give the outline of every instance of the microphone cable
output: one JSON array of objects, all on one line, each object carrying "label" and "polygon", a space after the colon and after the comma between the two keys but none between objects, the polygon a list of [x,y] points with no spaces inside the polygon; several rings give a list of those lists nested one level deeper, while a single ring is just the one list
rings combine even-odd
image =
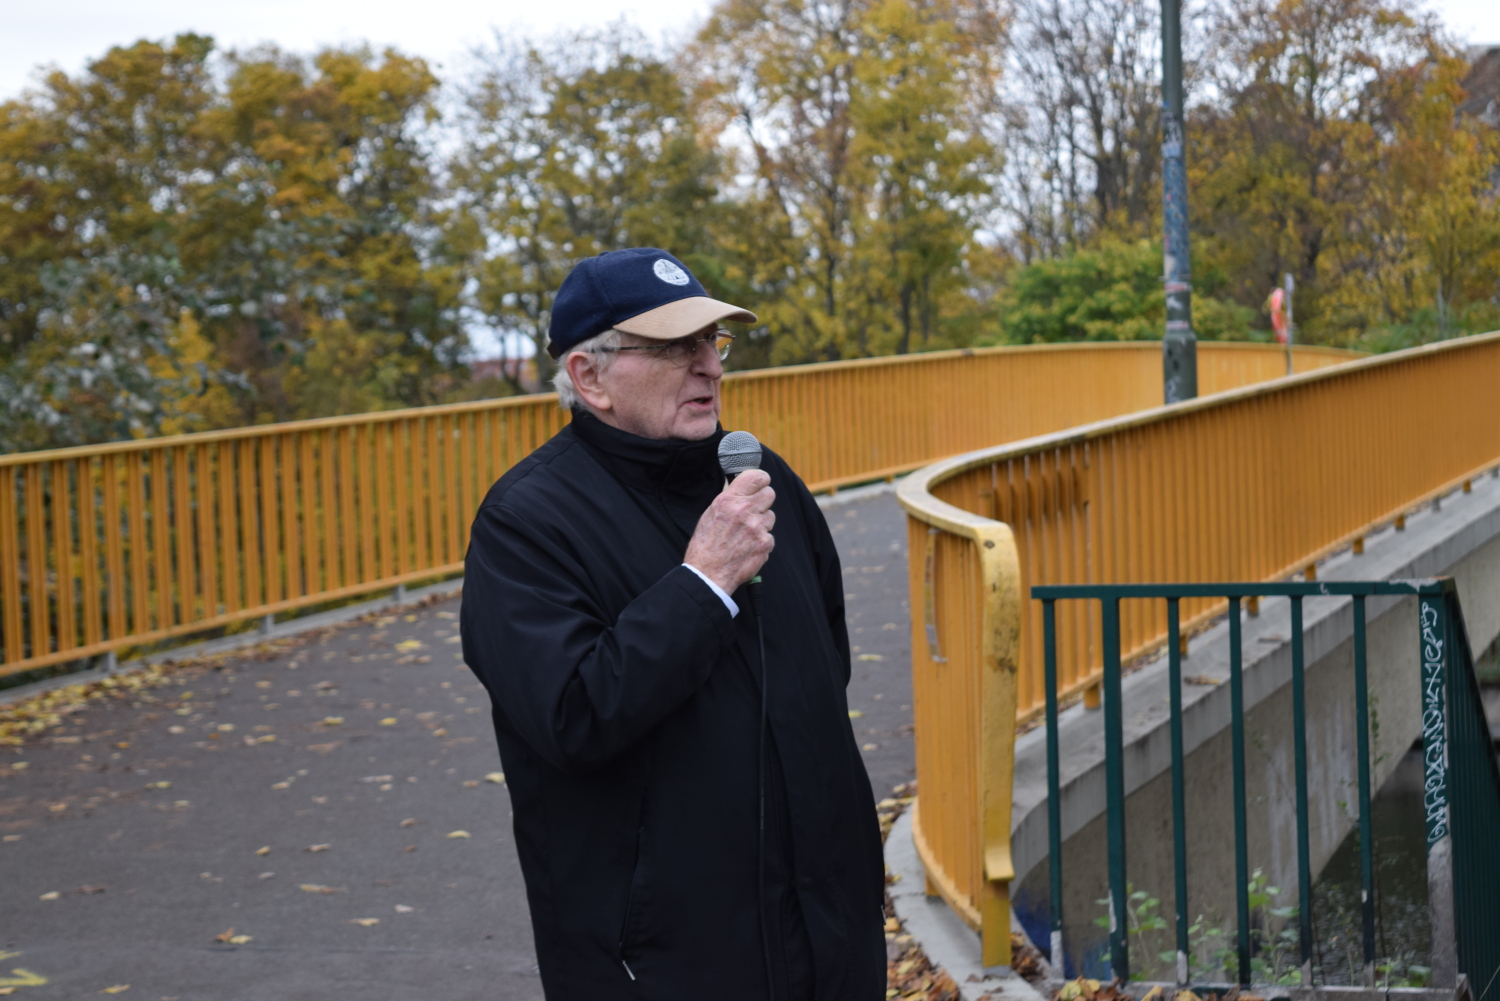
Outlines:
[{"label": "microphone cable", "polygon": [[757,871],[757,905],[763,948],[763,959],[767,980],[768,998],[774,1001],[776,995],[766,907],[766,805],[768,706],[768,678],[761,583],[761,578],[758,574],[748,584],[750,602],[756,621],[761,672],[760,719],[757,744],[759,813]]}]

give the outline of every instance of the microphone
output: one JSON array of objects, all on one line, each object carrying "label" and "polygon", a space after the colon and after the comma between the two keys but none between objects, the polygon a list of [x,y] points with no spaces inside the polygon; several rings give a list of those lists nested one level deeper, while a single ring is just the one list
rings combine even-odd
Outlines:
[{"label": "microphone", "polygon": [[725,435],[721,440],[718,447],[718,459],[725,476],[731,480],[738,474],[747,470],[759,468],[762,454],[762,447],[753,434],[745,431],[733,431]]},{"label": "microphone", "polygon": [[[745,431],[734,431],[726,434],[721,440],[718,447],[718,458],[724,475],[731,481],[740,473],[761,467],[762,447],[753,434]],[[757,575],[747,583],[752,605],[758,621],[761,615],[761,577]]]}]

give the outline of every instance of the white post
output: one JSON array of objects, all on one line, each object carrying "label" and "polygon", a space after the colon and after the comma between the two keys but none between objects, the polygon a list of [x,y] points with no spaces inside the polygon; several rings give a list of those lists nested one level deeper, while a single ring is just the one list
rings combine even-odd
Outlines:
[{"label": "white post", "polygon": [[1295,341],[1295,329],[1293,319],[1293,305],[1294,279],[1291,273],[1284,273],[1284,305],[1286,320],[1287,337],[1286,352],[1286,374],[1289,376],[1293,374],[1293,360],[1292,347]]}]

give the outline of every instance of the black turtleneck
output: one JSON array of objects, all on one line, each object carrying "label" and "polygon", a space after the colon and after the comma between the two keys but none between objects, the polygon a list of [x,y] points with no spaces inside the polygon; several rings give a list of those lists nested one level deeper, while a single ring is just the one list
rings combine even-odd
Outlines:
[{"label": "black turtleneck", "polygon": [[686,532],[685,545],[703,512],[723,488],[724,478],[717,456],[718,445],[725,433],[720,426],[708,437],[699,441],[645,438],[609,425],[583,408],[573,410],[572,430],[595,457],[621,484],[659,504],[675,528]]}]

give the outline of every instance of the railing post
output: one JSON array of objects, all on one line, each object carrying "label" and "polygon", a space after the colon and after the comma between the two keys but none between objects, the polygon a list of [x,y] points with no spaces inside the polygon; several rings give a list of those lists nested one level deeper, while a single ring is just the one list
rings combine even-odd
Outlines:
[{"label": "railing post", "polygon": [[1305,703],[1305,676],[1303,622],[1303,598],[1294,595],[1290,599],[1292,654],[1292,680],[1294,747],[1297,823],[1299,947],[1302,964],[1302,986],[1311,987],[1314,946],[1312,919],[1312,883],[1310,853]]},{"label": "railing post", "polygon": [[1108,882],[1109,886],[1109,929],[1111,969],[1121,983],[1129,982],[1125,801],[1123,755],[1123,709],[1122,704],[1119,599],[1112,596],[1102,600],[1103,708],[1105,718]]},{"label": "railing post", "polygon": [[1240,598],[1231,596],[1228,602],[1231,708],[1232,774],[1237,924],[1237,971],[1239,984],[1246,988],[1250,983],[1250,939],[1249,880],[1246,789],[1246,772],[1244,746],[1244,710],[1240,609]]},{"label": "railing post", "polygon": [[1186,869],[1187,865],[1184,743],[1182,726],[1181,653],[1179,641],[1180,621],[1180,604],[1178,598],[1167,598],[1168,622],[1169,691],[1172,773],[1172,803],[1173,813],[1176,962],[1177,983],[1185,987],[1188,983],[1190,954],[1187,879]]},{"label": "railing post", "polygon": [[1375,987],[1375,911],[1373,869],[1373,826],[1371,814],[1372,786],[1370,763],[1369,719],[1364,596],[1355,594],[1352,600],[1356,714],[1357,765],[1362,916],[1362,930],[1364,969],[1364,985],[1369,989]]},{"label": "railing post", "polygon": [[1449,744],[1447,663],[1450,645],[1444,595],[1421,595],[1419,603],[1424,798],[1432,980],[1433,987],[1455,987],[1458,975],[1452,843],[1448,796]]},{"label": "railing post", "polygon": [[1062,851],[1060,790],[1060,753],[1058,729],[1058,695],[1056,653],[1055,600],[1043,599],[1044,662],[1044,686],[1046,705],[1046,737],[1048,792],[1049,878],[1052,923],[1049,960],[1055,977],[1066,978],[1066,963],[1063,938]]}]

